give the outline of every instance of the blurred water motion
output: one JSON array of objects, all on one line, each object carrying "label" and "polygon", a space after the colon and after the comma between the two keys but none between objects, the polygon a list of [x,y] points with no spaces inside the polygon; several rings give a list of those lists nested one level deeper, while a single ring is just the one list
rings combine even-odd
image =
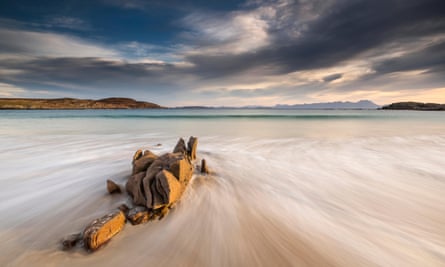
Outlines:
[{"label": "blurred water motion", "polygon": [[[352,118],[328,120],[317,120],[223,118],[216,122],[194,118],[156,119],[102,118],[51,118],[37,115],[4,113],[0,118],[0,171],[0,266],[445,266],[445,141],[443,117],[422,113],[426,118],[406,118],[389,120],[383,116],[375,119]],[[125,196],[111,196],[106,193],[105,180],[112,179],[123,184],[130,171],[132,153],[141,146],[160,154],[173,147],[178,137],[196,134],[199,138],[198,156],[205,158],[216,175],[195,177],[182,201],[165,219],[140,226],[129,225],[102,250],[92,255],[79,251],[65,253],[59,249],[59,239],[68,234],[80,231],[88,222],[125,201]]]}]

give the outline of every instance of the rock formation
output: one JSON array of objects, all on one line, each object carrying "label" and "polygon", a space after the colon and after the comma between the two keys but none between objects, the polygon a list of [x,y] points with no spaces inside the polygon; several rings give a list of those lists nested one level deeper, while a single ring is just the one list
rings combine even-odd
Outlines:
[{"label": "rock formation", "polygon": [[121,190],[119,186],[114,182],[110,180],[107,180],[107,190],[110,194],[117,193],[121,193]]},{"label": "rock formation", "polygon": [[83,232],[83,239],[85,248],[91,251],[95,251],[110,240],[114,236],[122,230],[125,224],[126,220],[125,216],[123,212],[119,210],[108,214],[100,218],[95,220],[88,225]]},{"label": "rock formation", "polygon": [[205,174],[209,174],[209,170],[207,166],[206,161],[207,160],[203,159],[201,161],[201,173]]},{"label": "rock formation", "polygon": [[150,213],[146,207],[138,206],[128,211],[127,217],[129,221],[130,221],[132,225],[136,225],[148,222],[151,218],[151,214]]},{"label": "rock formation", "polygon": [[188,143],[190,147],[185,146],[185,141],[181,138],[176,145],[172,153],[167,153],[158,157],[151,152],[147,150],[142,155],[139,149],[135,152],[133,166],[133,174],[129,179],[126,185],[127,192],[132,196],[134,204],[144,206],[150,210],[158,210],[169,207],[178,201],[184,190],[191,178],[193,173],[193,166],[190,151],[193,151],[195,158],[196,154],[197,138],[191,136]]},{"label": "rock formation", "polygon": [[[154,219],[162,219],[168,212],[180,199],[192,177],[194,172],[194,166],[193,162],[196,158],[197,142],[197,137],[190,137],[186,145],[185,141],[181,137],[172,152],[158,156],[148,150],[137,150],[133,156],[132,165],[132,174],[128,179],[125,186],[125,190],[131,198],[131,203],[129,208],[126,204],[119,205],[118,209],[92,222],[86,227],[82,233],[67,236],[62,241],[62,248],[65,250],[72,248],[82,240],[85,248],[90,251],[95,251],[110,240],[111,238],[122,230],[127,219],[133,225],[142,224]],[[120,187],[111,180],[107,180],[107,189],[109,193],[120,192]],[[202,160],[201,172],[208,173],[205,160]]]},{"label": "rock formation", "polygon": [[197,138],[192,136],[189,140],[187,145],[188,145],[187,150],[189,157],[190,155],[191,160],[195,160],[196,158],[196,153],[198,142]]}]

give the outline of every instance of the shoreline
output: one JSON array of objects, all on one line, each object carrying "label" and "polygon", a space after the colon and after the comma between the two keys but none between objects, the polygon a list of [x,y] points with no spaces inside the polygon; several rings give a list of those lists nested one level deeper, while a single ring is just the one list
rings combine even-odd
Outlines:
[{"label": "shoreline", "polygon": [[95,100],[89,99],[62,98],[52,99],[42,99],[20,98],[0,98],[0,110],[73,110],[96,109],[150,109],[154,108],[161,109],[166,108],[157,104],[143,101],[137,101],[130,98],[113,97],[111,98],[107,98]]}]

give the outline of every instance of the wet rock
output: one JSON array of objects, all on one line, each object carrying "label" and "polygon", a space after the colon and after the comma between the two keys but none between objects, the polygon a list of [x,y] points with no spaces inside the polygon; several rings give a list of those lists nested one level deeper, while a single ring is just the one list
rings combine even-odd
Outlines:
[{"label": "wet rock", "polygon": [[151,206],[152,209],[156,209],[163,206],[164,204],[162,197],[160,193],[158,193],[157,185],[155,181],[153,181],[150,185],[150,189],[152,197],[152,201]]},{"label": "wet rock", "polygon": [[153,209],[158,209],[164,206],[168,206],[178,201],[184,189],[184,187],[172,173],[166,170],[163,170],[157,174],[153,182],[152,187],[152,193],[154,198]]},{"label": "wet rock", "polygon": [[185,142],[183,138],[180,138],[177,143],[173,151],[173,153],[179,153],[186,154],[187,152],[187,148]]},{"label": "wet rock", "polygon": [[140,149],[136,151],[133,157],[133,162],[134,162],[140,158],[143,154],[143,150],[141,149]]},{"label": "wet rock", "polygon": [[147,208],[146,207],[138,206],[137,207],[130,209],[128,213],[127,218],[131,223],[132,225],[136,225],[148,222],[151,218],[151,214]]},{"label": "wet rock", "polygon": [[157,159],[157,156],[155,154],[148,150],[145,150],[142,156],[141,156],[136,160],[133,163],[133,174],[140,173],[138,172],[146,171],[149,166]]},{"label": "wet rock", "polygon": [[125,216],[123,212],[119,210],[117,210],[91,222],[85,229],[83,232],[83,239],[85,248],[91,251],[94,251],[98,249],[103,245],[109,241],[114,236],[120,232],[123,228],[125,224],[126,220]]},{"label": "wet rock", "polygon": [[173,159],[170,159],[168,170],[181,182],[185,184],[189,183],[188,182],[191,178],[193,174],[193,166],[187,158],[183,157],[177,157]]},{"label": "wet rock", "polygon": [[121,193],[121,190],[119,186],[114,182],[110,180],[107,180],[107,189],[110,194],[117,193]]},{"label": "wet rock", "polygon": [[207,166],[206,161],[207,160],[203,159],[201,161],[201,173],[208,174],[209,172],[209,170]]},{"label": "wet rock", "polygon": [[128,180],[126,184],[126,191],[132,196],[134,204],[139,205],[145,205],[146,201],[146,200],[142,185],[142,180],[145,176],[145,172],[140,172],[136,174],[131,176]]},{"label": "wet rock", "polygon": [[195,160],[196,158],[196,153],[197,149],[198,141],[196,137],[191,136],[188,141],[187,146],[187,152],[191,160]]},{"label": "wet rock", "polygon": [[155,212],[153,217],[158,219],[159,220],[163,219],[168,213],[169,211],[169,207],[165,206],[164,207],[157,210]]},{"label": "wet rock", "polygon": [[127,205],[123,203],[124,204],[122,204],[117,208],[124,213],[126,216],[128,213],[128,212],[130,209]]},{"label": "wet rock", "polygon": [[148,168],[142,181],[142,186],[144,190],[146,202],[146,203],[143,204],[148,208],[152,208],[153,202],[153,196],[151,186],[154,179],[158,172],[159,173],[163,168],[163,164],[162,160],[158,159],[157,160],[153,162],[151,166]]},{"label": "wet rock", "polygon": [[67,236],[63,238],[61,242],[62,244],[62,249],[64,250],[68,250],[74,247],[82,238],[82,234],[80,233],[75,233],[77,234],[72,234]]}]

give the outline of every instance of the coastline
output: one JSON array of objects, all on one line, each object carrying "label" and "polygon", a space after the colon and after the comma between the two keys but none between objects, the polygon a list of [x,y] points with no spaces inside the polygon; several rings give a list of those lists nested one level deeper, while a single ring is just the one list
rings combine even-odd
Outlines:
[{"label": "coastline", "polygon": [[17,98],[0,98],[0,110],[84,110],[91,109],[95,110],[100,109],[160,109],[166,108],[157,104],[143,101],[139,101],[129,98],[111,97],[113,98],[107,98],[95,100],[89,99],[64,98],[48,99]]}]

